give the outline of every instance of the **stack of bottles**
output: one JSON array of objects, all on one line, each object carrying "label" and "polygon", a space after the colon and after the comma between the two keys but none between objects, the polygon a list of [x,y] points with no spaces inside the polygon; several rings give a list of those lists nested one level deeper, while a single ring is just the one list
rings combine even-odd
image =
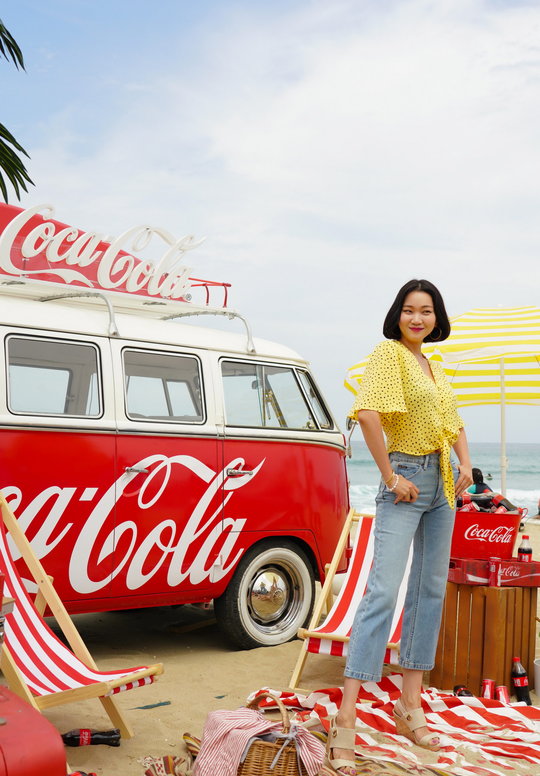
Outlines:
[{"label": "stack of bottles", "polygon": [[472,511],[488,513],[518,513],[519,509],[502,495],[493,492],[478,494],[471,494],[466,492],[457,498],[457,509],[461,511]]}]

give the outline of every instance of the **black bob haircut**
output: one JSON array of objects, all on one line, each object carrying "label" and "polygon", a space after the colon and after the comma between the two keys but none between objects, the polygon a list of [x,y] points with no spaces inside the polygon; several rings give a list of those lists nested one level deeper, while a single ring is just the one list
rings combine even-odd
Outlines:
[{"label": "black bob haircut", "polygon": [[473,468],[472,471],[472,475],[474,484],[484,484],[484,480],[482,471],[478,468]]},{"label": "black bob haircut", "polygon": [[383,326],[383,334],[388,339],[400,340],[402,335],[399,326],[400,318],[405,299],[412,292],[421,291],[429,294],[432,298],[436,322],[433,332],[424,338],[424,342],[443,341],[450,335],[451,327],[442,297],[439,291],[430,281],[423,279],[411,279],[399,291],[386,316]]}]

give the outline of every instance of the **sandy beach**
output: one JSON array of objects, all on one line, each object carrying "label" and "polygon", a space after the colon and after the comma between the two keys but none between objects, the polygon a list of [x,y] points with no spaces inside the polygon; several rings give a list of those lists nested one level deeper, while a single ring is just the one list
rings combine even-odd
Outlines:
[{"label": "sandy beach", "polygon": [[[154,685],[117,695],[135,731],[134,739],[123,740],[119,748],[97,746],[66,749],[68,761],[73,770],[92,771],[101,776],[142,776],[144,770],[139,761],[142,757],[183,754],[182,734],[187,731],[199,737],[208,712],[218,709],[233,709],[243,705],[250,693],[264,686],[286,690],[300,647],[300,641],[293,641],[275,648],[235,651],[227,644],[213,620],[212,613],[194,606],[136,610],[75,616],[75,621],[100,669],[114,669],[159,661],[164,663],[165,673]],[[98,701],[93,700],[49,710],[47,716],[61,732],[80,727],[107,729],[111,726]],[[342,686],[343,659],[310,655],[302,679],[302,686],[311,689]],[[535,557],[540,557],[540,526],[529,525],[528,530],[533,542]]]}]

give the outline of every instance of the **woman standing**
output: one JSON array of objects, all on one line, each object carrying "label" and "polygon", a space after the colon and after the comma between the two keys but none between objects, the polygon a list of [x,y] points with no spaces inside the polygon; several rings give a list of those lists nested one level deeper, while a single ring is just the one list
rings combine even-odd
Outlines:
[{"label": "woman standing", "polygon": [[[400,289],[385,319],[383,333],[387,339],[376,347],[367,364],[358,396],[350,415],[359,422],[368,448],[381,473],[381,481],[376,503],[374,558],[365,594],[357,611],[352,630],[345,673],[343,700],[337,716],[332,722],[328,742],[328,761],[341,776],[354,776],[354,734],[357,695],[362,681],[381,679],[383,661],[398,593],[405,571],[411,543],[414,549],[404,609],[399,663],[403,673],[402,692],[393,709],[397,731],[418,745],[435,750],[440,746],[439,737],[429,732],[421,706],[422,673],[433,668],[447,578],[456,499],[472,482],[471,465],[463,423],[457,412],[453,392],[439,363],[427,360],[421,351],[422,342],[443,341],[450,335],[450,325],[441,294],[430,281],[414,279]],[[451,462],[450,451],[453,446],[460,465]]]}]

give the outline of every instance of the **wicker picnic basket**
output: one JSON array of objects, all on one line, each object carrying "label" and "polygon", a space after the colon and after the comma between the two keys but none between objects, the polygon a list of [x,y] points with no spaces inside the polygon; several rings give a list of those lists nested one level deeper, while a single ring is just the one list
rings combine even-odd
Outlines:
[{"label": "wicker picnic basket", "polygon": [[[289,776],[302,776],[302,770],[297,755],[296,746],[288,744],[284,747],[275,765],[271,770],[271,765],[282,746],[283,742],[279,739],[274,742],[259,740],[254,741],[248,751],[245,759],[240,765],[237,772],[237,776]],[[269,693],[262,693],[248,703],[247,707],[256,709],[263,698],[267,697],[273,700],[277,705],[281,715],[282,729],[284,736],[288,734],[291,726],[287,710],[280,699]]]}]

